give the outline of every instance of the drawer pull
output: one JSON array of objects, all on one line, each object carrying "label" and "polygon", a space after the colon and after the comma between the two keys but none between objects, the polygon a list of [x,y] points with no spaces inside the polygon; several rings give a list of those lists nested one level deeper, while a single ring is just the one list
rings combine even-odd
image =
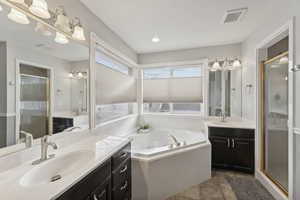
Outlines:
[{"label": "drawer pull", "polygon": [[126,152],[125,152],[121,154],[120,157],[121,159],[127,157],[128,153]]},{"label": "drawer pull", "polygon": [[127,180],[124,185],[120,187],[120,189],[121,191],[126,189],[128,185],[128,184]]},{"label": "drawer pull", "polygon": [[96,194],[93,195],[93,199],[95,200],[98,200],[99,197],[100,199],[105,195],[106,191],[107,190],[103,190],[98,196],[98,198]]},{"label": "drawer pull", "polygon": [[235,141],[236,140],[232,139],[232,148],[235,148]]},{"label": "drawer pull", "polygon": [[227,147],[230,148],[230,140],[231,139],[227,138]]},{"label": "drawer pull", "polygon": [[128,168],[126,164],[123,169],[120,170],[120,174],[121,174],[127,171]]}]

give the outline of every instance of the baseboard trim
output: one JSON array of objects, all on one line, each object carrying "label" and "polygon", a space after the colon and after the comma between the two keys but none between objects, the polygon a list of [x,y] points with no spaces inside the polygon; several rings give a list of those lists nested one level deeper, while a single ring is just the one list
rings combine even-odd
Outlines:
[{"label": "baseboard trim", "polygon": [[261,182],[261,183],[271,194],[276,200],[288,200],[288,197],[273,183],[260,171],[256,171],[256,179]]}]

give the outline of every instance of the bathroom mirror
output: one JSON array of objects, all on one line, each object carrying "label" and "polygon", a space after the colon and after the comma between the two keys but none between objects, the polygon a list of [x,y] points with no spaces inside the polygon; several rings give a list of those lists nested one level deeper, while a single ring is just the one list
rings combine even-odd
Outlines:
[{"label": "bathroom mirror", "polygon": [[33,139],[37,139],[45,135],[52,135],[67,132],[71,133],[89,128],[88,107],[88,86],[89,48],[84,44],[68,39],[36,21],[28,17],[15,15],[10,8],[2,5],[3,9],[0,13],[0,24],[2,28],[0,35],[0,89],[1,93],[0,102],[0,148],[2,148],[24,142],[24,137],[33,137]]},{"label": "bathroom mirror", "polygon": [[231,117],[242,118],[242,72],[241,68],[238,68],[234,70],[227,70],[209,71],[209,106],[208,110],[209,112],[209,116],[221,116],[223,112],[226,116]]}]

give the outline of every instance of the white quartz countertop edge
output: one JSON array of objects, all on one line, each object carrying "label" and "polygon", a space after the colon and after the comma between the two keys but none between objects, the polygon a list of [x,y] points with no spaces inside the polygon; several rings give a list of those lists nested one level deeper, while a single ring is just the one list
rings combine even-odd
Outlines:
[{"label": "white quartz countertop edge", "polygon": [[227,128],[231,128],[248,129],[255,129],[256,127],[255,123],[250,121],[233,122],[224,122],[226,123],[211,121],[205,121],[204,124],[208,127],[214,127]]},{"label": "white quartz countertop edge", "polygon": [[[81,180],[83,178],[102,164],[114,154],[131,141],[132,140],[118,137],[100,137],[94,136],[86,139],[82,141],[69,146],[62,149],[56,152],[56,156],[64,155],[65,154],[76,151],[93,151],[93,158],[89,162],[84,164],[80,169],[75,171],[67,176],[53,183],[45,184],[34,186],[22,186],[20,183],[21,178],[30,170],[35,166],[31,164],[33,160],[24,163],[17,167],[7,171],[0,173],[0,187],[1,199],[11,200],[28,199],[38,199],[40,200],[55,199]],[[108,144],[110,138],[113,138],[111,144]],[[105,140],[106,144],[103,143]]]}]

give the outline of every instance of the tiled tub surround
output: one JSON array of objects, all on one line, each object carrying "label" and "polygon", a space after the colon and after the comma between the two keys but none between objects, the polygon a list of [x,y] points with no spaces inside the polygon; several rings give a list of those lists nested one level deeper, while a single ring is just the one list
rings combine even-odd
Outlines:
[{"label": "tiled tub surround", "polygon": [[[22,181],[21,180],[24,175],[36,166],[32,166],[32,162],[40,157],[40,146],[36,146],[30,149],[9,155],[0,159],[0,187],[1,199],[17,200],[20,199],[55,199],[64,192],[103,163],[124,146],[130,142],[130,140],[106,135],[99,135],[88,131],[86,132],[77,133],[68,138],[63,138],[55,140],[55,141],[60,148],[56,151],[49,149],[50,150],[49,154],[55,153],[57,158],[58,158],[71,152],[88,151],[92,154],[91,158],[80,167],[80,169],[71,172],[61,179],[55,182],[35,185],[21,185]],[[48,163],[44,163],[40,165],[47,164]]]}]

